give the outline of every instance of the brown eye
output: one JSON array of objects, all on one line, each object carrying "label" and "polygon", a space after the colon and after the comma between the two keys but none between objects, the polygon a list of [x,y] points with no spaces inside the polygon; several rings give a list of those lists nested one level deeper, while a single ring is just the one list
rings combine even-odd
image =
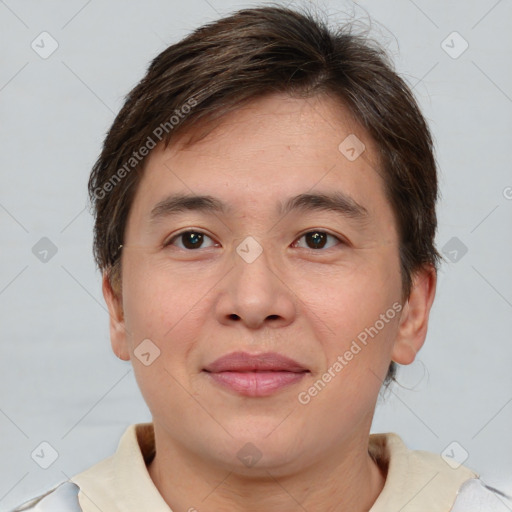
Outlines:
[{"label": "brown eye", "polygon": [[[340,239],[324,231],[311,231],[306,233],[299,238],[299,240],[304,239],[306,244],[306,248],[313,249],[321,249],[325,248],[328,243],[329,238],[340,243],[344,243]],[[295,242],[297,246],[300,246],[299,242]],[[332,245],[326,248],[329,248],[337,244]]]},{"label": "brown eye", "polygon": [[[165,246],[176,245],[181,248],[187,250],[192,250],[202,248],[204,248],[203,244],[206,240],[210,240],[212,242],[209,246],[213,246],[214,244],[213,240],[208,236],[201,232],[197,231],[189,230],[178,234],[166,243]],[[181,241],[181,245],[174,242]]]}]

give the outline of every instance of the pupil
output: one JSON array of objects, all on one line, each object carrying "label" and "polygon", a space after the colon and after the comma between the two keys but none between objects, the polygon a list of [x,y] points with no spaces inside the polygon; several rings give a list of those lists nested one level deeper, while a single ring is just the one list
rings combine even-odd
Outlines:
[{"label": "pupil", "polygon": [[326,238],[325,234],[317,232],[313,232],[315,233],[310,233],[306,235],[308,242],[312,242],[314,247],[312,248],[316,248],[323,247],[325,244]]},{"label": "pupil", "polygon": [[197,248],[198,244],[199,246],[202,241],[203,237],[202,233],[190,232],[184,235],[184,246],[188,248]]}]

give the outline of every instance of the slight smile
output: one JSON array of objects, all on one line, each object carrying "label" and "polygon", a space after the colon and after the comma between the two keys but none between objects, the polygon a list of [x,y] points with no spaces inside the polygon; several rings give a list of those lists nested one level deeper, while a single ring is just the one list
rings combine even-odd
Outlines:
[{"label": "slight smile", "polygon": [[215,382],[239,394],[252,397],[262,397],[269,396],[282,389],[296,383],[300,382],[309,371],[305,366],[290,358],[276,353],[266,353],[253,355],[245,352],[235,352],[219,358],[202,370]]}]

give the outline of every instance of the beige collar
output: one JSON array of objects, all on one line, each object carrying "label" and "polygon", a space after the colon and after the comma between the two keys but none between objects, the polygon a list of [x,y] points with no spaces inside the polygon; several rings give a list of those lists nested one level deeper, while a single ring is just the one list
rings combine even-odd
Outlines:
[{"label": "beige collar", "polygon": [[[385,434],[371,434],[369,441],[369,452],[387,475],[383,490],[369,512],[388,512],[392,511],[411,512],[447,512],[453,504],[458,490],[463,482],[478,475],[463,466],[453,470],[438,454],[422,451],[409,450],[398,435],[391,433]],[[70,479],[82,488],[79,495],[80,503],[85,512],[101,510],[129,512],[139,512],[144,509],[153,512],[172,512],[156,488],[146,467],[155,455],[153,423],[130,424],[121,438],[115,454],[76,476]]]}]

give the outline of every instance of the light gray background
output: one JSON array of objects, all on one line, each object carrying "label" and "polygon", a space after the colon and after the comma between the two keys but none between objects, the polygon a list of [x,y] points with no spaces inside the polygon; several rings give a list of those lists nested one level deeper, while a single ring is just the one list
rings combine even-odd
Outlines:
[{"label": "light gray background", "polygon": [[[92,219],[86,207],[86,181],[105,134],[127,93],[142,76],[151,58],[198,26],[238,8],[256,5],[235,0],[141,1],[26,1],[0,0],[0,173],[1,268],[0,273],[1,354],[0,389],[0,510],[5,511],[29,497],[42,492],[112,453],[127,425],[151,419],[138,390],[130,364],[117,359],[110,350],[107,315],[92,257]],[[467,247],[467,253],[442,265],[427,341],[416,364],[398,374],[404,388],[395,386],[377,410],[373,431],[397,431],[411,448],[441,452],[455,440],[455,456],[470,455],[465,464],[480,472],[488,482],[512,493],[512,338],[512,187],[510,149],[512,141],[512,6],[510,1],[373,0],[355,3],[339,0],[317,4],[330,13],[332,23],[350,16],[372,23],[371,35],[385,45],[414,91],[431,126],[436,141],[442,194],[439,210],[438,248],[442,249],[454,237]],[[31,453],[44,440],[58,452],[59,458],[45,471],[32,460]],[[42,31],[47,31],[58,43],[58,49],[45,60],[30,47],[33,40],[41,46]],[[43,237],[48,237],[59,251],[45,263],[36,258],[31,249]],[[453,59],[464,43],[454,30],[470,45],[465,52]]]}]

